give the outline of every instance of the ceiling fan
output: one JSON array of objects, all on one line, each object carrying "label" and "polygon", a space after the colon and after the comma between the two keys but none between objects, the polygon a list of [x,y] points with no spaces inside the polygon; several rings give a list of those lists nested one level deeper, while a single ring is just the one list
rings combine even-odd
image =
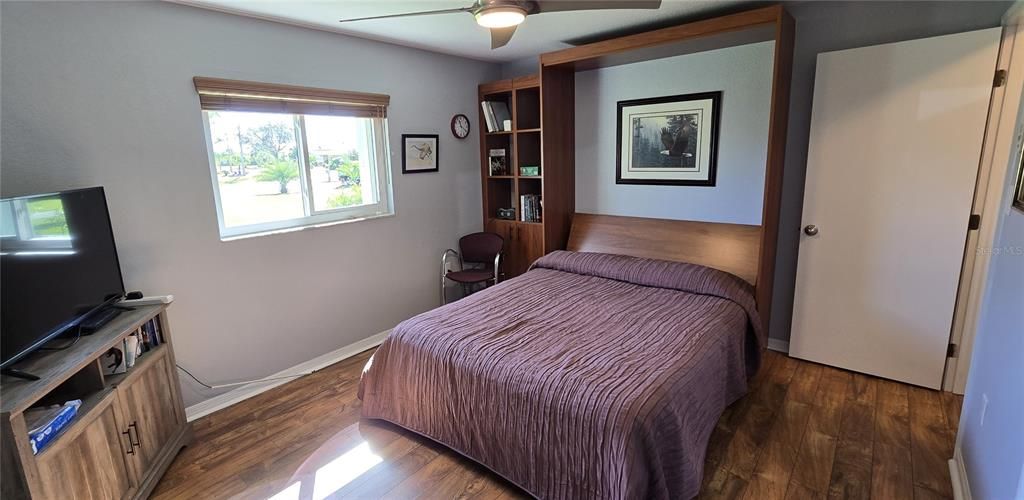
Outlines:
[{"label": "ceiling fan", "polygon": [[627,9],[659,9],[662,0],[476,0],[473,5],[465,7],[345,19],[339,21],[346,22],[464,12],[472,14],[479,25],[488,28],[491,34],[491,50],[505,46],[511,39],[518,25],[522,23],[528,15],[556,12],[590,10]]}]

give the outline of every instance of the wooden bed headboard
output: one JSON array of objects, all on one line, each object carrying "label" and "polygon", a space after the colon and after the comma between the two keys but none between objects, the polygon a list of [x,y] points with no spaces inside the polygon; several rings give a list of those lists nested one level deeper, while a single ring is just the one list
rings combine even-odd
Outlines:
[{"label": "wooden bed headboard", "polygon": [[756,284],[760,246],[760,226],[675,220],[574,213],[567,249],[573,251],[598,252],[694,263],[729,272],[738,276],[752,284]]}]

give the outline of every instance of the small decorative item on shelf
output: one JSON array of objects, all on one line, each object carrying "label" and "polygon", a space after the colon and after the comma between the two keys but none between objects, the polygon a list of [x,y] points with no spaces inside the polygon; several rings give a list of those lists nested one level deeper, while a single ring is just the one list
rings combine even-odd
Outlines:
[{"label": "small decorative item on shelf", "polygon": [[504,176],[509,175],[507,157],[505,149],[489,149],[489,160],[490,176]]},{"label": "small decorative item on shelf", "polygon": [[104,375],[111,375],[125,373],[127,369],[125,352],[127,351],[127,346],[125,340],[109,349],[100,359]]},{"label": "small decorative item on shelf", "polygon": [[540,166],[520,166],[520,176],[540,176]]},{"label": "small decorative item on shelf", "polygon": [[402,134],[402,174],[411,173],[435,172],[439,170],[438,162],[439,150],[439,144],[438,135],[422,134]]},{"label": "small decorative item on shelf", "polygon": [[497,218],[505,220],[515,220],[516,217],[514,208],[498,208],[497,213]]}]

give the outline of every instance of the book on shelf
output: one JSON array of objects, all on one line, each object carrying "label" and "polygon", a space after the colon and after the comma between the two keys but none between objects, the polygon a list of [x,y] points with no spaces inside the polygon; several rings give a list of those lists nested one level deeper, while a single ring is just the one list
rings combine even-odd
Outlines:
[{"label": "book on shelf", "polygon": [[541,195],[533,194],[525,194],[520,196],[520,207],[521,221],[526,222],[542,222],[542,206]]},{"label": "book on shelf", "polygon": [[504,128],[505,121],[511,121],[511,114],[506,103],[501,101],[482,101],[481,104],[488,132],[509,131]]},{"label": "book on shelf", "polygon": [[141,332],[141,339],[142,351],[145,352],[156,347],[162,343],[159,332],[159,322],[154,318],[143,324],[140,330]]},{"label": "book on shelf", "polygon": [[489,149],[489,170],[491,176],[504,176],[509,175],[507,156],[505,149]]},{"label": "book on shelf", "polygon": [[488,101],[482,101],[481,106],[483,113],[487,130],[487,132],[492,132],[496,131],[497,126],[496,126],[493,115],[490,108]]}]

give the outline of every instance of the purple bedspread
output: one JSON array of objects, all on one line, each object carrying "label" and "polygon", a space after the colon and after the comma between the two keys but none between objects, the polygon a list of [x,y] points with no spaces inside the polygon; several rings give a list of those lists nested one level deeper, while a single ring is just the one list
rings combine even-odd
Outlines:
[{"label": "purple bedspread", "polygon": [[730,274],[696,265],[612,255],[558,251],[539,259],[526,274],[400,323],[373,356],[360,384],[363,417],[387,420],[439,442],[482,464],[540,498],[692,498],[699,492],[707,441],[724,408],[746,392],[748,379],[758,368],[764,343],[750,285]]}]

